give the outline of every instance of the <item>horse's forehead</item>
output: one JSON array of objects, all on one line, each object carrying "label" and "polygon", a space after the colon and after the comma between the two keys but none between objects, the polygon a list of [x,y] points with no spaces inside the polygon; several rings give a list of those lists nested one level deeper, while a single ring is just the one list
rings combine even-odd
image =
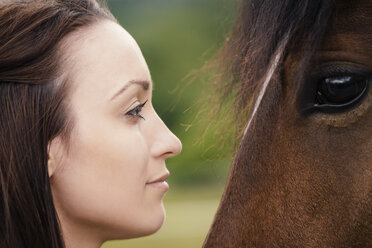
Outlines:
[{"label": "horse's forehead", "polygon": [[356,43],[357,41],[364,47],[371,47],[370,44],[372,40],[372,0],[358,0],[354,1],[346,0],[341,0],[336,6],[336,8],[330,22],[327,34],[325,38],[325,45],[329,45],[333,43],[335,46],[344,44],[345,42],[350,43]]},{"label": "horse's forehead", "polygon": [[329,24],[328,30],[321,45],[318,50],[317,54],[331,59],[342,59],[356,61],[369,67],[372,57],[372,0],[356,0],[358,1],[343,0],[338,3]]},{"label": "horse's forehead", "polygon": [[352,0],[354,1],[346,0],[339,0],[336,5],[335,12],[339,14],[344,16],[349,21],[360,19],[367,17],[371,18],[371,13],[370,13],[372,6],[372,1],[370,0]]}]

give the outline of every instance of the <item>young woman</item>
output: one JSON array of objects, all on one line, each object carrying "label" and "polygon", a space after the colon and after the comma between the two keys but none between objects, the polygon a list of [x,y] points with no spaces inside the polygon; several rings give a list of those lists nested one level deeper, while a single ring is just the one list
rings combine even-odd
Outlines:
[{"label": "young woman", "polygon": [[151,103],[152,81],[145,61],[135,41],[116,21],[109,11],[92,0],[19,0],[0,3],[0,231],[0,248],[37,247],[72,248],[77,247],[92,248],[99,247],[105,240],[138,237],[156,232],[162,224],[165,217],[162,198],[169,187],[165,181],[169,174],[165,164],[165,159],[180,153],[181,143],[167,128],[156,113]]}]

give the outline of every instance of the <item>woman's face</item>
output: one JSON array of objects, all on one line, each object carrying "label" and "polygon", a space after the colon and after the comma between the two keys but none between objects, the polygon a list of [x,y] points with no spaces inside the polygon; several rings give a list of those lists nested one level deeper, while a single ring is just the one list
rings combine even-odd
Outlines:
[{"label": "woman's face", "polygon": [[154,110],[151,101],[153,87],[149,70],[138,46],[133,38],[118,24],[108,21],[103,21],[69,36],[63,45],[69,59],[64,63],[71,86],[67,99],[68,105],[73,121],[73,128],[70,141],[66,145],[58,136],[50,144],[49,172],[54,201],[65,235],[70,236],[78,234],[100,237],[104,239],[129,238],[153,233],[161,227],[165,216],[162,199],[169,187],[164,181],[169,174],[164,160],[181,152],[181,144],[178,138],[170,132]]}]

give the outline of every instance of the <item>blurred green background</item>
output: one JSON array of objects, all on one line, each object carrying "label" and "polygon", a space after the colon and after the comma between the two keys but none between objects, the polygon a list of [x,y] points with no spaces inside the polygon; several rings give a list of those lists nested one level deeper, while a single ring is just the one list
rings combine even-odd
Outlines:
[{"label": "blurred green background", "polygon": [[154,83],[153,102],[155,108],[160,116],[170,129],[179,137],[183,144],[183,151],[179,156],[167,160],[167,167],[171,173],[171,177],[167,180],[170,185],[170,190],[165,197],[164,202],[167,214],[167,219],[161,230],[155,234],[145,238],[123,241],[112,241],[104,244],[102,248],[135,247],[169,247],[186,248],[201,247],[203,241],[211,224],[223,190],[231,160],[231,153],[221,145],[217,125],[212,125],[205,134],[206,127],[212,122],[208,114],[215,106],[208,105],[208,80],[210,71],[201,69],[206,62],[211,59],[223,42],[231,24],[235,11],[235,1],[226,0],[109,0],[108,5],[121,24],[137,41],[142,51],[150,69]]}]

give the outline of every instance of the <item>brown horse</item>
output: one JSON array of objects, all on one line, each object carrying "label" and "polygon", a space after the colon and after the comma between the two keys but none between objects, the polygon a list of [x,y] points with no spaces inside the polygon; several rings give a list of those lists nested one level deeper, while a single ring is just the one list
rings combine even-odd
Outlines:
[{"label": "brown horse", "polygon": [[227,92],[235,95],[238,113],[243,114],[249,109],[250,117],[231,168],[222,200],[209,233],[204,244],[204,248],[255,247],[372,247],[372,172],[372,0],[366,0],[250,0],[245,0],[242,6],[241,13],[224,49],[223,66],[230,77],[230,83],[222,82]]}]

